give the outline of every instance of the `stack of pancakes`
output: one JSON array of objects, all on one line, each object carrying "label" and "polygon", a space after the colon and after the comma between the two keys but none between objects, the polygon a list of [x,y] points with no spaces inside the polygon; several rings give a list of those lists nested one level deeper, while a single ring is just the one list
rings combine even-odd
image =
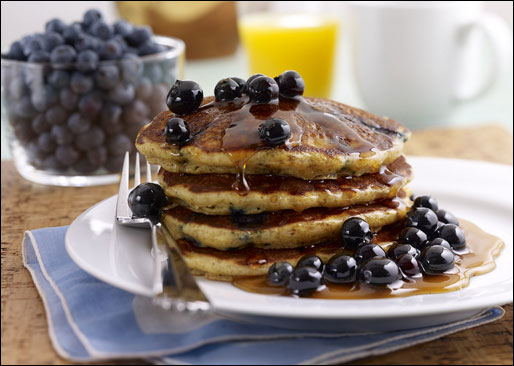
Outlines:
[{"label": "stack of pancakes", "polygon": [[[168,111],[160,113],[151,123],[143,127],[136,140],[136,147],[151,163],[161,165],[158,180],[173,204],[164,211],[163,220],[178,244],[187,263],[194,272],[213,279],[228,280],[234,277],[263,275],[274,262],[284,260],[294,264],[305,254],[317,254],[325,260],[341,249],[340,229],[346,219],[357,216],[367,221],[373,232],[403,219],[411,204],[405,186],[412,178],[411,169],[402,155],[403,145],[410,132],[395,121],[325,99],[299,97],[294,99],[281,99],[275,104],[253,104],[246,98],[230,102],[217,102],[208,97],[198,111],[182,117],[190,129],[190,140],[182,145],[167,143],[164,133],[166,122],[175,115]],[[274,146],[262,140],[258,128],[269,118],[280,118],[289,124],[291,132],[285,143]]]}]

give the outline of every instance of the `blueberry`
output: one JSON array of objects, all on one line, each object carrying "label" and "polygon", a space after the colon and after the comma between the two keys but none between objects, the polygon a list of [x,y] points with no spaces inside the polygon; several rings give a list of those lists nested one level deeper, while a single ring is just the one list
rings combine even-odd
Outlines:
[{"label": "blueberry", "polygon": [[425,233],[429,235],[436,230],[438,221],[437,216],[434,211],[428,208],[422,207],[414,207],[407,213],[406,222],[406,226],[411,226],[417,228],[421,230]]},{"label": "blueberry", "polygon": [[67,71],[61,70],[54,70],[49,74],[48,79],[48,83],[54,87],[58,89],[64,88],[68,86],[70,78],[69,74]]},{"label": "blueberry", "polygon": [[54,138],[51,134],[47,132],[45,133],[40,134],[37,140],[37,145],[40,150],[46,153],[50,153],[54,151],[56,147],[56,143]]},{"label": "blueberry", "polygon": [[441,229],[445,224],[440,221],[438,221],[435,229],[432,233],[428,235],[429,240],[432,240],[439,237],[440,235],[440,231]]},{"label": "blueberry", "polygon": [[83,23],[86,28],[88,28],[95,23],[103,19],[103,16],[99,10],[95,9],[89,9],[84,15],[83,19]]},{"label": "blueberry", "polygon": [[85,157],[80,158],[74,165],[73,167],[76,171],[80,173],[85,174],[91,173],[95,171],[99,168],[99,166],[90,162],[87,157],[83,156]]},{"label": "blueberry", "polygon": [[34,117],[37,113],[33,106],[32,102],[30,97],[26,96],[23,96],[22,98],[15,103],[13,112],[16,116],[24,118],[30,118]]},{"label": "blueberry", "polygon": [[252,80],[248,85],[247,92],[253,102],[260,103],[268,103],[272,101],[277,99],[279,94],[279,88],[277,83],[272,78],[265,76],[259,76]]},{"label": "blueberry", "polygon": [[420,260],[424,272],[428,274],[444,272],[453,268],[455,261],[455,256],[451,250],[439,245],[433,245],[428,247],[421,253]]},{"label": "blueberry", "polygon": [[72,143],[74,138],[74,135],[66,125],[54,125],[51,130],[51,134],[58,145],[67,145]]},{"label": "blueberry", "polygon": [[305,84],[303,80],[299,74],[296,71],[290,70],[284,72],[278,76],[274,79],[277,83],[279,87],[280,96],[281,95],[287,98],[295,97],[303,94],[305,88]]},{"label": "blueberry", "polygon": [[189,128],[186,122],[180,118],[174,117],[167,120],[164,132],[167,142],[171,144],[182,144],[187,143],[190,137],[190,133]]},{"label": "blueberry", "polygon": [[99,127],[93,126],[88,130],[83,133],[76,136],[75,141],[75,147],[79,150],[83,151],[87,151],[91,149],[102,145],[105,139],[105,134]]},{"label": "blueberry", "polygon": [[166,109],[167,105],[167,101],[168,87],[166,84],[161,83],[153,86],[152,96],[148,99],[147,103],[151,110],[151,115],[155,115]]},{"label": "blueberry", "polygon": [[110,172],[113,172],[118,173],[121,171],[124,159],[123,153],[122,155],[114,155],[108,156],[108,160],[104,163],[104,167]]},{"label": "blueberry", "polygon": [[16,77],[9,83],[8,92],[8,93],[12,99],[20,99],[26,94],[28,94],[28,89],[22,77]]},{"label": "blueberry", "polygon": [[31,128],[31,124],[30,120],[22,119],[15,119],[17,120],[10,119],[11,124],[15,135],[18,140],[22,143],[26,143],[33,140],[36,136]]},{"label": "blueberry", "polygon": [[126,37],[132,32],[133,28],[131,24],[124,20],[119,20],[114,23],[114,30],[115,34],[122,35],[120,36]]},{"label": "blueberry", "polygon": [[458,250],[463,248],[466,246],[466,242],[464,233],[460,227],[454,224],[445,224],[440,230],[440,238],[444,239],[450,244],[453,249]]},{"label": "blueberry", "polygon": [[139,57],[135,55],[130,54],[128,55],[124,55],[124,57],[119,63],[120,72],[123,80],[129,82],[135,82],[139,81],[143,70],[143,62]]},{"label": "blueberry", "polygon": [[[245,93],[246,89],[246,87],[247,81],[243,79],[236,77],[231,77],[229,78],[236,82],[239,86],[242,93]],[[170,69],[172,68],[171,66]]]},{"label": "blueberry", "polygon": [[77,23],[73,23],[65,28],[62,33],[62,35],[66,43],[72,45],[74,44],[82,33],[82,31],[81,26]]},{"label": "blueberry", "polygon": [[425,207],[437,212],[438,208],[438,203],[436,199],[430,196],[418,196],[414,201],[413,206],[416,207]]},{"label": "blueberry", "polygon": [[359,217],[353,217],[348,219],[344,222],[342,227],[341,232],[342,243],[344,248],[353,249],[362,244],[366,244],[370,242],[373,236],[373,235],[367,222]]},{"label": "blueberry", "polygon": [[32,53],[36,51],[40,51],[44,50],[43,39],[42,35],[38,34],[30,36],[30,38],[27,38],[23,44],[23,48],[24,56],[28,58]]},{"label": "blueberry", "polygon": [[87,34],[83,33],[79,33],[76,37],[73,44],[78,53],[79,52],[85,50],[91,50],[96,51],[99,46],[99,41],[93,37]]},{"label": "blueberry", "polygon": [[162,52],[166,50],[165,47],[159,44],[155,43],[151,41],[147,41],[138,47],[138,55],[143,56],[154,54]]},{"label": "blueberry", "polygon": [[451,213],[443,209],[439,209],[437,212],[437,216],[440,222],[444,223],[445,224],[453,224],[458,226],[459,224],[458,219]]},{"label": "blueberry", "polygon": [[319,256],[315,255],[306,255],[301,258],[298,262],[296,266],[298,269],[298,267],[302,267],[309,266],[314,268],[323,274],[324,264],[322,260]]},{"label": "blueberry", "polygon": [[185,80],[186,81],[177,80],[170,90],[167,96],[166,103],[170,111],[178,115],[182,115],[195,112],[201,104],[203,100],[203,91],[197,83],[193,81]]},{"label": "blueberry", "polygon": [[68,128],[75,134],[80,134],[90,129],[91,124],[90,120],[80,115],[80,113],[74,113],[68,118],[67,123]]},{"label": "blueberry", "polygon": [[123,53],[123,48],[119,41],[115,39],[110,39],[100,44],[99,50],[99,54],[102,60],[113,60],[121,58],[121,57]]},{"label": "blueberry", "polygon": [[28,62],[37,63],[45,63],[49,62],[50,58],[50,56],[48,53],[48,52],[42,50],[39,50],[32,52],[28,58]]},{"label": "blueberry", "polygon": [[261,76],[265,76],[264,74],[258,73],[253,75],[248,78],[245,84],[245,86],[243,90],[244,93],[247,93],[249,84],[256,78]]},{"label": "blueberry", "polygon": [[23,51],[23,47],[21,43],[22,42],[16,41],[11,44],[8,54],[8,58],[11,59],[15,60],[19,60],[21,61],[26,59],[26,58]]},{"label": "blueberry", "polygon": [[111,89],[118,83],[120,75],[118,67],[115,65],[106,64],[108,65],[101,65],[98,69],[95,75],[95,79],[99,87],[105,89]]},{"label": "blueberry", "polygon": [[89,29],[90,34],[94,36],[103,40],[106,40],[112,37],[114,32],[112,26],[108,25],[108,24],[101,20],[94,22]]},{"label": "blueberry", "polygon": [[119,104],[124,105],[128,103],[134,99],[135,93],[135,89],[132,83],[118,83],[114,88],[109,91],[108,97],[111,101]]},{"label": "blueberry", "polygon": [[133,27],[132,32],[126,36],[126,39],[128,43],[132,46],[136,47],[141,45],[150,40],[152,35],[151,29],[148,27]]},{"label": "blueberry", "polygon": [[396,259],[396,263],[404,276],[409,277],[418,277],[421,273],[420,267],[416,257],[410,254],[403,254]]},{"label": "blueberry", "polygon": [[439,245],[451,250],[452,248],[448,241],[444,239],[440,238],[436,238],[428,242],[427,243],[425,247],[425,248],[434,245]]},{"label": "blueberry", "polygon": [[267,143],[272,146],[277,146],[283,144],[290,136],[290,128],[289,124],[285,121],[281,119],[277,118],[273,118],[266,120],[264,124],[260,125],[258,130],[261,139]]},{"label": "blueberry", "polygon": [[108,151],[111,156],[122,156],[127,151],[131,151],[133,147],[133,142],[127,135],[123,134],[118,134],[113,136],[108,139],[107,144]]},{"label": "blueberry", "polygon": [[268,284],[272,286],[285,286],[288,282],[290,276],[294,269],[294,268],[290,263],[286,262],[276,262],[268,270],[266,279]]},{"label": "blueberry", "polygon": [[288,290],[297,296],[309,296],[314,292],[321,286],[322,282],[322,274],[313,267],[297,267],[291,274],[287,286]]},{"label": "blueberry", "polygon": [[70,87],[73,92],[78,94],[82,94],[87,92],[91,90],[93,87],[94,83],[91,77],[87,76],[86,75],[76,71],[72,74],[70,81]]},{"label": "blueberry", "polygon": [[368,284],[375,285],[385,285],[393,283],[401,278],[401,273],[396,263],[389,259],[379,259],[375,258],[369,260],[363,264],[360,269],[360,277],[362,281]]},{"label": "blueberry", "polygon": [[66,119],[67,119],[68,115],[67,111],[61,106],[59,105],[55,105],[47,110],[45,113],[45,117],[48,122],[53,125],[59,125],[65,123]]},{"label": "blueberry", "polygon": [[79,101],[78,108],[81,114],[86,117],[94,121],[99,114],[102,107],[102,96],[98,93],[92,92],[82,96]]},{"label": "blueberry", "polygon": [[326,281],[334,283],[351,283],[356,280],[357,272],[358,268],[357,263],[353,257],[340,253],[335,255],[330,258],[325,267],[324,277]]},{"label": "blueberry", "polygon": [[242,92],[242,88],[240,84],[230,78],[226,78],[219,81],[216,85],[214,91],[215,96],[216,100],[223,101],[230,101],[240,97]]},{"label": "blueberry", "polygon": [[61,106],[67,110],[70,111],[74,110],[76,107],[79,99],[78,95],[71,91],[70,89],[66,88],[67,89],[62,89],[59,94],[59,98]]},{"label": "blueberry", "polygon": [[100,123],[102,127],[107,134],[112,134],[118,132],[121,128],[120,118],[122,113],[122,107],[116,104],[108,103],[102,109],[100,117]]},{"label": "blueberry", "polygon": [[424,232],[417,228],[413,227],[406,227],[400,232],[398,241],[403,244],[409,244],[418,249],[423,248],[424,244],[428,240],[427,236]]},{"label": "blueberry", "polygon": [[354,250],[353,256],[358,264],[362,263],[370,259],[375,258],[384,258],[387,256],[385,251],[379,245],[375,244],[365,244],[358,247]]},{"label": "blueberry", "polygon": [[90,162],[95,165],[100,166],[106,162],[108,154],[107,153],[107,149],[103,146],[97,146],[96,148],[88,150],[87,153],[87,157]]},{"label": "blueberry", "polygon": [[139,83],[136,88],[136,96],[138,99],[147,100],[151,97],[153,89],[153,86],[151,82],[148,78],[144,77],[142,77],[139,81]]},{"label": "blueberry", "polygon": [[161,67],[157,64],[156,63],[152,63],[150,64],[146,64],[145,67],[145,76],[149,78],[154,84],[160,82],[162,78],[162,71]]},{"label": "blueberry", "polygon": [[59,171],[64,171],[66,168],[63,164],[59,162],[55,155],[49,155],[44,159],[42,163],[42,167],[44,170]]},{"label": "blueberry", "polygon": [[48,32],[52,32],[61,33],[65,30],[67,26],[66,25],[61,19],[55,18],[46,23],[45,26],[45,31]]},{"label": "blueberry", "polygon": [[409,244],[396,243],[389,247],[389,248],[387,253],[389,258],[395,260],[401,256],[405,254],[408,254],[416,258],[420,255],[420,250],[413,246]]},{"label": "blueberry", "polygon": [[76,67],[79,71],[86,72],[92,71],[96,69],[99,61],[98,56],[94,51],[90,50],[84,50],[80,52],[79,52],[77,56]]},{"label": "blueberry", "polygon": [[50,52],[55,48],[58,46],[62,45],[66,42],[65,41],[64,37],[60,34],[55,32],[49,32],[45,34],[44,34],[42,39],[43,43],[43,47],[45,51]]},{"label": "blueberry", "polygon": [[46,120],[44,113],[40,113],[33,119],[32,124],[32,129],[36,134],[40,134],[44,132],[46,132],[50,130],[51,126]]},{"label": "blueberry", "polygon": [[167,199],[163,189],[158,184],[152,183],[142,183],[133,189],[130,193],[128,199],[128,203],[134,216],[139,217],[147,217],[158,216],[162,207],[166,205]]},{"label": "blueberry", "polygon": [[60,45],[53,49],[50,56],[51,62],[51,63],[56,65],[61,64],[68,64],[74,62],[76,57],[76,52],[74,48],[68,45]]},{"label": "blueberry", "polygon": [[124,114],[123,121],[127,126],[127,124],[131,125],[138,124],[143,120],[147,118],[149,113],[149,109],[147,105],[143,101],[135,99],[127,105],[126,105],[124,109]]}]

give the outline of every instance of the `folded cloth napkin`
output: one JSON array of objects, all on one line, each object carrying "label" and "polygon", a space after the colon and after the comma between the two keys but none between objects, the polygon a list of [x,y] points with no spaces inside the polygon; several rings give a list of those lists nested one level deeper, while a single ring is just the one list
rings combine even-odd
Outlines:
[{"label": "folded cloth napkin", "polygon": [[382,354],[438,338],[451,333],[497,320],[503,316],[503,308],[492,308],[463,321],[420,329],[390,332],[333,334],[303,333],[254,324],[242,323],[227,319],[213,316],[192,319],[184,314],[173,314],[152,306],[151,301],[147,298],[136,296],[100,281],[80,269],[71,259],[65,250],[64,239],[67,227],[55,227],[26,232],[23,244],[23,258],[25,267],[29,270],[43,301],[49,326],[49,333],[53,346],[60,356],[69,360],[84,361],[119,358],[144,358],[157,364],[238,364],[325,364],[340,363],[367,356]]}]

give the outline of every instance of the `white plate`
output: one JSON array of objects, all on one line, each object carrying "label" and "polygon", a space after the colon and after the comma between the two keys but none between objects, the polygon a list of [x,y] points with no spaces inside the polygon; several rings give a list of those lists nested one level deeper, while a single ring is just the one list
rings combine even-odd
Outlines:
[{"label": "white plate", "polygon": [[[405,329],[463,319],[489,307],[512,302],[513,284],[513,226],[513,170],[511,166],[451,159],[421,158],[410,157],[408,161],[413,167],[416,179],[410,184],[415,194],[430,194],[437,198],[441,207],[449,210],[457,216],[472,221],[484,230],[505,240],[506,246],[497,261],[497,268],[490,273],[472,278],[470,286],[455,292],[388,299],[360,300],[335,300],[301,299],[256,294],[245,292],[227,283],[199,279],[199,284],[219,312],[244,320],[257,321],[290,328],[337,331]],[[112,235],[116,196],[112,196],[88,209],[73,222],[66,235],[66,248],[72,259],[83,269],[95,277],[112,285],[138,295],[149,296],[151,280],[151,262],[149,234],[148,230],[115,227],[117,235]]]}]

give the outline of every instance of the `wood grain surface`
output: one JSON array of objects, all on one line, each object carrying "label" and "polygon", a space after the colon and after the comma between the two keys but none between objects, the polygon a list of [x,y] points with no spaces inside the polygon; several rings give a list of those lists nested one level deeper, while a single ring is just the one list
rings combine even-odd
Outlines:
[{"label": "wood grain surface", "polygon": [[[56,354],[50,342],[44,308],[29,273],[22,265],[21,252],[21,243],[24,231],[45,227],[67,225],[84,210],[99,201],[116,193],[116,185],[85,188],[68,188],[45,186],[28,182],[19,176],[11,161],[2,161],[1,170],[1,364],[71,364]],[[513,364],[513,330],[512,305],[506,305],[504,318],[496,322],[456,333],[437,340],[383,355],[357,360],[354,364],[400,365],[415,364]],[[513,139],[511,133],[498,126],[488,125],[474,128],[436,129],[416,132],[406,146],[406,152],[411,155],[440,156],[473,159],[512,164]],[[129,360],[128,364],[141,364],[142,360]],[[127,364],[125,359],[119,364]],[[114,361],[108,364],[118,364]]]}]

